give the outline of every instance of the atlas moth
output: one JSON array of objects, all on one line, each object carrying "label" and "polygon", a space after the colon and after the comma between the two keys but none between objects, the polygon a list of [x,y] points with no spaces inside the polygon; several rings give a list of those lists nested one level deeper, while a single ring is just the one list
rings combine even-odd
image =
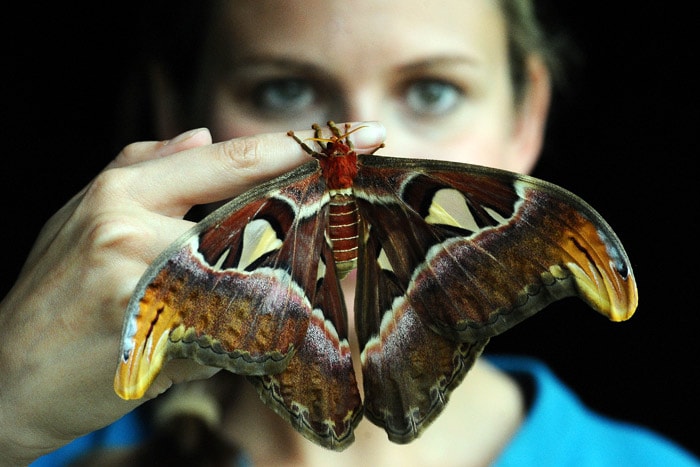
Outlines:
[{"label": "atlas moth", "polygon": [[[135,289],[126,311],[114,388],[123,399],[141,398],[168,359],[186,358],[248,376],[263,401],[304,436],[323,447],[341,451],[354,441],[353,431],[364,416],[385,429],[391,442],[410,443],[437,417],[491,337],[498,335],[560,298],[577,296],[613,321],[627,320],[635,312],[638,296],[631,265],[621,242],[605,220],[583,200],[562,188],[533,177],[480,166],[434,160],[398,158],[356,153],[347,137],[352,131],[329,122],[330,136],[324,138],[321,126],[313,125],[318,152],[289,132],[311,157],[310,162],[238,196],[202,220],[152,262]],[[357,267],[355,314],[365,400],[360,397],[348,342],[348,319],[339,279]]]}]

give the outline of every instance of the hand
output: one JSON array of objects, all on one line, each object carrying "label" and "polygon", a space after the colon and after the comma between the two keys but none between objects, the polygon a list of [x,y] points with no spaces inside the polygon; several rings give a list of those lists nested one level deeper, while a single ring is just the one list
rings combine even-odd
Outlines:
[{"label": "hand", "polygon": [[[167,365],[141,401],[124,401],[114,393],[113,384],[124,312],[131,293],[148,265],[158,254],[193,224],[182,218],[194,205],[210,203],[233,197],[261,182],[278,175],[308,160],[308,156],[294,140],[283,133],[240,138],[212,145],[208,129],[192,130],[166,142],[140,142],[129,145],[86,187],[53,216],[43,228],[14,286],[0,304],[0,367],[3,373],[0,388],[0,450],[9,462],[25,463],[78,437],[107,425],[148,399],[155,397],[176,382],[209,377],[219,370],[200,366],[189,360],[174,360]],[[372,149],[383,141],[384,129],[377,123],[353,135],[357,149]],[[302,139],[314,135],[303,131],[297,133]]]}]

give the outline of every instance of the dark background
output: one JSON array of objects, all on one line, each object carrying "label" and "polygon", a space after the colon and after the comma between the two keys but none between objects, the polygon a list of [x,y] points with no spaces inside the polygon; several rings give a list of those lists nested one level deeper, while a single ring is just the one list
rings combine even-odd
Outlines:
[{"label": "dark background", "polygon": [[[690,40],[690,29],[680,21],[684,14],[649,0],[634,2],[634,11],[602,8],[588,2],[543,2],[543,19],[554,31],[566,31],[580,58],[568,66],[568,87],[556,94],[543,159],[534,174],[564,186],[587,200],[609,221],[627,248],[641,292],[638,312],[628,323],[611,323],[574,298],[554,305],[507,333],[492,340],[488,351],[525,353],[543,358],[589,405],[609,415],[644,424],[666,434],[700,455],[700,442],[697,433],[700,355],[697,333],[700,326],[695,295],[696,228],[696,173],[690,157],[697,158],[697,103],[690,83],[698,49]],[[130,57],[138,44],[131,17],[134,10],[125,4],[82,5],[79,11],[62,6],[32,6],[31,2],[3,15],[3,51],[2,156],[0,162],[0,200],[2,212],[2,242],[7,252],[0,283],[0,297],[11,287],[32,244],[44,222],[103,167],[127,141],[115,141],[116,105],[122,97],[118,89]]]}]

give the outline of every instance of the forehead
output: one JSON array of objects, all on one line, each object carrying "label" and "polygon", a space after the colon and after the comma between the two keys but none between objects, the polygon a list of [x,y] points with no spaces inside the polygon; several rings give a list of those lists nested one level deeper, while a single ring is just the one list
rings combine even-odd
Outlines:
[{"label": "forehead", "polygon": [[275,0],[238,0],[220,3],[221,10],[216,14],[217,52],[237,61],[267,57],[292,59],[312,63],[325,62],[331,67],[336,66],[355,69],[363,63],[371,63],[373,58],[382,66],[388,63],[399,64],[427,60],[436,55],[449,56],[453,55],[466,56],[477,62],[500,62],[506,59],[506,27],[496,0],[443,0],[439,2],[415,0],[288,0],[281,2]]}]

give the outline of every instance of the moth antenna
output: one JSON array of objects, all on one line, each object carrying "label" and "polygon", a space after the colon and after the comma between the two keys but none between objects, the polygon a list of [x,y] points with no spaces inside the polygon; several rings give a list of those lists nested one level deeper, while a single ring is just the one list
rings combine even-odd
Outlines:
[{"label": "moth antenna", "polygon": [[[302,148],[307,154],[311,155],[313,155],[318,153],[315,151],[299,138],[298,138],[292,130],[287,131],[287,135],[293,138]],[[315,139],[313,138],[308,138],[311,139]]]},{"label": "moth antenna", "polygon": [[[348,146],[352,149],[354,149],[352,143],[347,139],[349,135],[361,129],[366,128],[366,125],[362,125],[349,131],[350,125],[346,123],[345,126],[344,133],[341,133],[334,121],[329,121],[327,125],[330,129],[332,133],[332,137],[326,138],[321,135],[321,127],[317,124],[313,124],[312,128],[317,131],[314,137],[307,138],[306,141],[315,141],[319,143],[333,143],[339,140],[346,139]],[[383,147],[383,143],[382,146],[375,148],[373,152]]]}]

